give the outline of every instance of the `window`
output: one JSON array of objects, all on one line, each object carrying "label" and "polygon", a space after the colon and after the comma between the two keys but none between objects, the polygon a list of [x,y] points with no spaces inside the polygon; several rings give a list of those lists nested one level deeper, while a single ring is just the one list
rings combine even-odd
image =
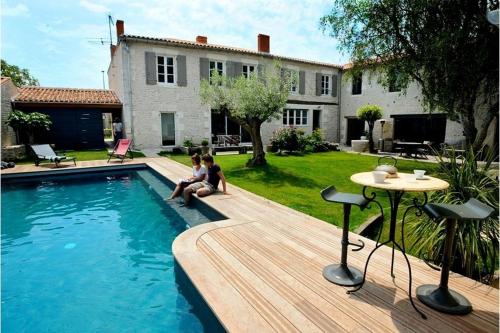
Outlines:
[{"label": "window", "polygon": [[298,89],[298,75],[297,71],[291,70],[289,70],[289,74],[292,82],[290,86],[290,92],[293,93],[297,93]]},{"label": "window", "polygon": [[254,73],[255,69],[255,66],[253,65],[243,65],[243,75],[245,78],[249,78],[251,73]]},{"label": "window", "polygon": [[322,75],[321,84],[321,94],[324,95],[329,95],[330,91],[330,76],[326,75]]},{"label": "window", "polygon": [[210,82],[211,84],[211,79],[213,74],[213,70],[217,70],[218,74],[222,76],[223,74],[223,62],[219,61],[210,61],[209,66],[210,74],[209,72]]},{"label": "window", "polygon": [[157,56],[157,81],[160,83],[173,84],[175,83],[174,68],[174,58],[169,56]]},{"label": "window", "polygon": [[161,113],[161,121],[162,141],[162,145],[165,146],[175,145],[175,114],[173,113]]},{"label": "window", "polygon": [[361,74],[354,76],[352,79],[352,95],[360,95],[362,92],[362,74]]},{"label": "window", "polygon": [[299,126],[306,126],[308,123],[308,110],[298,109],[284,109],[283,112],[283,125],[294,126],[294,125]]}]

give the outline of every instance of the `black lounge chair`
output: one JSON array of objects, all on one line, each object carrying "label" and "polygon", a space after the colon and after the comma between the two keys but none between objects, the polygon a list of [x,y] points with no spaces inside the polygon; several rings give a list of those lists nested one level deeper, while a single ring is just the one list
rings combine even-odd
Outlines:
[{"label": "black lounge chair", "polygon": [[57,155],[49,144],[42,144],[40,145],[32,145],[30,146],[34,154],[35,158],[35,165],[38,167],[41,161],[47,161],[54,162],[57,168],[62,161],[73,161],[76,167],[76,157],[70,157],[63,155]]}]

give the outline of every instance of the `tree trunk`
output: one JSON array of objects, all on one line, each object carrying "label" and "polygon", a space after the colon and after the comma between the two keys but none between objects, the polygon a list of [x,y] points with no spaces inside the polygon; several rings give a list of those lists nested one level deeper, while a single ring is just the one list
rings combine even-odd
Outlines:
[{"label": "tree trunk", "polygon": [[[476,136],[474,139],[472,147],[475,152],[479,151],[483,147],[484,141],[488,133],[488,129],[491,124],[493,121],[497,121],[498,103],[499,102],[495,102],[490,108],[478,131]],[[494,147],[490,147],[488,148],[492,148]]]},{"label": "tree trunk", "polygon": [[374,122],[368,122],[368,131],[369,149],[370,153],[374,153],[375,152],[373,138],[373,134]]},{"label": "tree trunk", "polygon": [[468,147],[472,145],[475,141],[477,133],[477,129],[475,125],[474,112],[474,107],[469,107],[471,108],[467,108],[466,112],[462,114],[461,115],[461,120],[463,128],[466,144]]},{"label": "tree trunk", "polygon": [[252,159],[248,161],[247,166],[253,167],[254,166],[261,166],[266,164],[267,162],[265,158],[265,154],[264,150],[260,131],[261,123],[257,121],[252,121],[248,128],[252,140],[253,154]]}]

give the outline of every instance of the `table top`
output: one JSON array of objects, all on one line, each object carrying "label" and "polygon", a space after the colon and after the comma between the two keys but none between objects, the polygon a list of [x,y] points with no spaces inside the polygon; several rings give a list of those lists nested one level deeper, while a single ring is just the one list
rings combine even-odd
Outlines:
[{"label": "table top", "polygon": [[449,187],[449,183],[443,180],[434,177],[426,176],[421,180],[417,180],[415,175],[411,174],[398,172],[398,178],[388,178],[382,183],[375,183],[372,172],[363,172],[352,175],[350,179],[355,183],[362,185],[380,189],[397,191],[412,192],[423,192],[443,190],[447,189]]},{"label": "table top", "polygon": [[423,143],[415,142],[397,142],[394,144],[399,145],[406,145],[410,146],[423,145]]}]

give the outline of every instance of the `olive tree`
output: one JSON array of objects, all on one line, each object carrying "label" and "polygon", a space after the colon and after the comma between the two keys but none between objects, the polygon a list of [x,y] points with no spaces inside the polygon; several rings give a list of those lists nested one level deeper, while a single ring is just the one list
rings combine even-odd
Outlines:
[{"label": "olive tree", "polygon": [[357,114],[358,118],[362,120],[367,122],[368,126],[368,132],[369,146],[370,152],[374,152],[373,131],[374,125],[376,121],[382,118],[382,108],[377,105],[368,104],[361,107],[357,110]]},{"label": "olive tree", "polygon": [[279,117],[287,101],[291,86],[297,79],[294,75],[281,69],[281,65],[277,62],[268,70],[263,70],[261,74],[251,73],[248,77],[242,76],[232,78],[221,75],[214,69],[209,80],[202,80],[200,94],[202,103],[219,112],[225,112],[229,118],[243,127],[250,135],[252,141],[253,153],[252,159],[248,161],[247,166],[257,166],[266,164],[265,154],[262,141],[261,132],[261,125],[270,119]]},{"label": "olive tree", "polygon": [[15,131],[18,143],[20,140],[20,134],[25,132],[28,136],[28,143],[33,145],[35,133],[41,131],[46,131],[50,130],[52,123],[49,116],[45,114],[37,112],[24,113],[23,111],[15,110],[9,114],[6,124],[11,127]]}]

